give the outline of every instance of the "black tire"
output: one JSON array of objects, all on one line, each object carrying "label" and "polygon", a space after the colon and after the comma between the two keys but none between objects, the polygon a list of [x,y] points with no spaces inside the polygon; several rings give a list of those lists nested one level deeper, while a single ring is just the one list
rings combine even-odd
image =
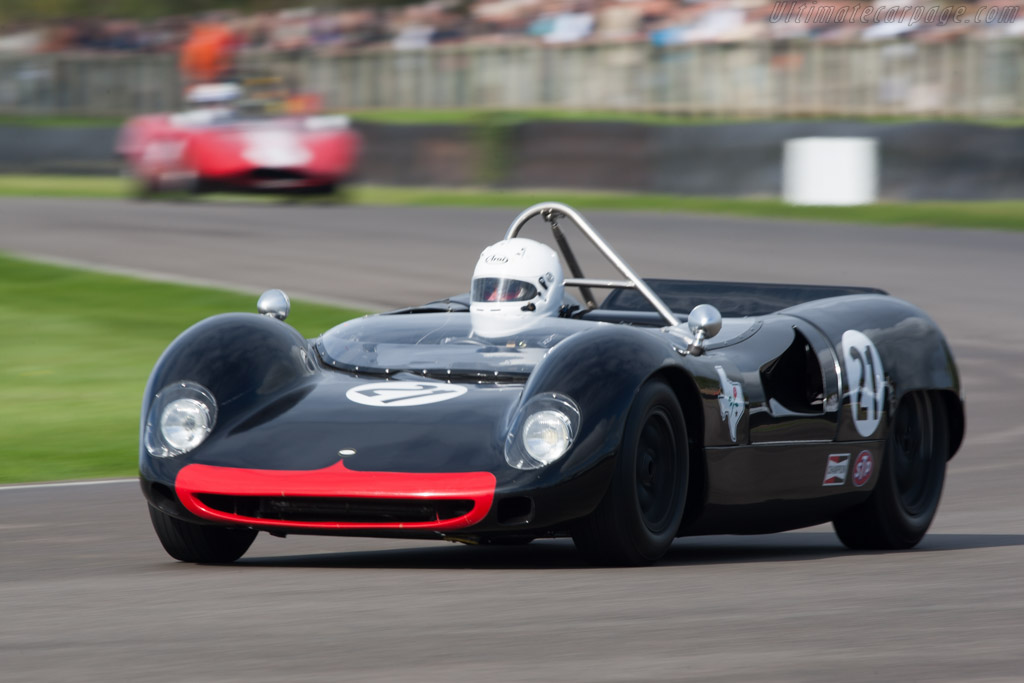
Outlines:
[{"label": "black tire", "polygon": [[328,197],[335,195],[338,190],[338,185],[335,183],[331,183],[310,188],[306,193],[313,196]]},{"label": "black tire", "polygon": [[574,525],[572,535],[577,550],[592,564],[628,566],[653,563],[665,554],[678,532],[684,511],[689,470],[689,459],[686,426],[678,400],[672,390],[663,381],[651,380],[640,389],[627,417],[612,481],[603,499],[594,512]]},{"label": "black tire", "polygon": [[923,538],[935,516],[944,484],[946,464],[949,457],[949,442],[945,404],[941,399],[918,391],[904,397],[895,412],[887,439],[879,478],[874,491],[865,502],[843,513],[832,522],[843,545],[855,550],[890,550],[912,548]]},{"label": "black tire", "polygon": [[256,530],[228,528],[195,524],[178,519],[149,506],[150,517],[155,531],[162,545],[170,556],[180,561],[207,564],[221,564],[233,562],[241,557],[251,545],[257,534]]},{"label": "black tire", "polygon": [[129,167],[125,167],[122,171],[122,176],[128,181],[129,191],[129,196],[133,199],[139,201],[147,201],[156,198],[160,191],[159,187],[155,180],[145,178],[144,176],[137,174]]}]

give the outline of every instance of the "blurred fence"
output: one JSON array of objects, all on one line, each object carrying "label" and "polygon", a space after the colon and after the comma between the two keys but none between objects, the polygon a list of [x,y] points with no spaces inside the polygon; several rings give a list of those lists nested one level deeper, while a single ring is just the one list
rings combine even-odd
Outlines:
[{"label": "blurred fence", "polygon": [[[320,93],[329,109],[417,108],[570,109],[657,111],[706,116],[776,117],[816,115],[873,116],[927,115],[981,117],[1024,116],[1024,40],[965,40],[930,45],[904,41],[839,44],[795,41],[658,47],[645,43],[563,45],[461,45],[411,51],[372,49],[331,56],[299,55],[243,55],[242,69],[270,71],[289,78],[301,89]],[[122,114],[171,108],[180,104],[181,86],[174,56],[168,55],[55,54],[23,57],[0,56],[0,113]]]},{"label": "blurred fence", "polygon": [[42,114],[122,115],[139,112],[164,110],[180,106],[182,89],[177,70],[177,60],[169,55],[49,54],[45,55],[17,57],[0,55],[0,112],[31,115]]}]

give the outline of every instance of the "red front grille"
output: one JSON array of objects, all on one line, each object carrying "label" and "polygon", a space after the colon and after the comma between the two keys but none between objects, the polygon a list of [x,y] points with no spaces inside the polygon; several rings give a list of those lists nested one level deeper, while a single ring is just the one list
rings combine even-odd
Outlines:
[{"label": "red front grille", "polygon": [[206,506],[217,511],[246,518],[294,522],[333,523],[366,523],[373,524],[434,522],[457,518],[469,514],[475,506],[471,500],[419,500],[376,498],[335,498],[296,496],[284,497],[256,496],[240,496],[213,494],[198,494],[197,498]]}]

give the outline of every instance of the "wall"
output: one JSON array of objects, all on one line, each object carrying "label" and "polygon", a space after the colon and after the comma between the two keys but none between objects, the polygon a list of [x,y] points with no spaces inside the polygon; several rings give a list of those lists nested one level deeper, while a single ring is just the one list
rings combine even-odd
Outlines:
[{"label": "wall", "polygon": [[[871,124],[854,122],[798,122],[792,121],[698,126],[668,126],[609,123],[568,123],[546,122],[475,127],[435,125],[426,126],[360,125],[366,148],[360,176],[364,182],[410,185],[579,188],[729,196],[780,195],[782,143],[788,138],[810,136],[862,136],[878,138],[881,152],[881,198],[894,200],[1024,198],[1024,129],[948,123]],[[111,128],[41,128],[0,126],[0,172],[112,172],[118,167],[112,149],[117,131]]]}]

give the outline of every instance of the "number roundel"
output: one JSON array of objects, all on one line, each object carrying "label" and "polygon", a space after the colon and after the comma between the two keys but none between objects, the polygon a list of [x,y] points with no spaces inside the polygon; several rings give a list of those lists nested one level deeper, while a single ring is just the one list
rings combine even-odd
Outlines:
[{"label": "number roundel", "polygon": [[885,390],[884,369],[877,349],[871,340],[862,332],[848,329],[842,336],[842,347],[852,418],[858,434],[866,438],[872,436],[877,429],[881,419]]},{"label": "number roundel", "polygon": [[385,381],[360,385],[347,390],[346,397],[351,401],[364,405],[376,407],[403,407],[418,406],[441,402],[461,396],[467,392],[467,386],[433,382]]}]

